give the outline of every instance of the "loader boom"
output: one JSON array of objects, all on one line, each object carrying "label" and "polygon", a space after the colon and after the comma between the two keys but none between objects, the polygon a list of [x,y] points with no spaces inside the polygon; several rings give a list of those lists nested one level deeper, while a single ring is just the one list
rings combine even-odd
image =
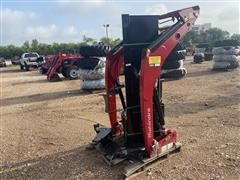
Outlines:
[{"label": "loader boom", "polygon": [[[195,6],[160,15],[140,16],[134,16],[126,14],[122,15],[123,37],[123,41],[109,52],[107,56],[106,69],[106,105],[110,120],[111,128],[101,128],[95,124],[95,128],[97,135],[93,141],[97,148],[103,153],[106,160],[112,164],[116,164],[133,156],[144,164],[152,161],[175,150],[180,148],[180,144],[176,140],[176,131],[164,127],[165,123],[164,114],[164,105],[162,101],[162,81],[160,78],[161,69],[165,60],[175,47],[186,34],[197,19],[199,12],[199,7]],[[116,104],[116,95],[119,95],[122,106],[121,118],[117,118],[119,110]],[[124,68],[125,85],[121,85],[119,81],[119,76],[123,65]],[[128,176],[137,169],[134,167],[126,172],[125,175]],[[125,87],[125,95],[121,89]],[[141,167],[141,164],[136,167]]]}]

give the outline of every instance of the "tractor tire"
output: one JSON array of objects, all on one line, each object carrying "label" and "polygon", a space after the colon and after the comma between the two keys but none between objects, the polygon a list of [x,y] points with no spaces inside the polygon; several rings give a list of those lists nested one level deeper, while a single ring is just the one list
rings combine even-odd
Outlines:
[{"label": "tractor tire", "polygon": [[166,59],[166,61],[176,61],[180,60],[185,59],[185,55],[180,51],[172,51]]},{"label": "tractor tire", "polygon": [[30,68],[29,67],[26,63],[25,61],[24,63],[24,67],[25,71],[29,71]]},{"label": "tractor tire", "polygon": [[20,70],[24,70],[24,66],[20,63]]},{"label": "tractor tire", "polygon": [[42,74],[47,74],[48,70],[47,68],[42,67]]},{"label": "tractor tire", "polygon": [[204,53],[204,59],[205,61],[209,61],[213,60],[213,54],[211,53]]},{"label": "tractor tire", "polygon": [[67,68],[63,68],[62,71],[62,75],[66,78],[68,78],[67,73]]},{"label": "tractor tire", "polygon": [[77,66],[73,66],[68,68],[67,67],[66,74],[69,80],[70,79],[71,80],[78,79],[78,74],[79,68]]},{"label": "tractor tire", "polygon": [[95,68],[98,64],[100,60],[99,58],[94,57],[90,57],[88,58],[81,58],[81,60],[77,62],[77,66],[81,69],[86,69],[91,70]]},{"label": "tractor tire", "polygon": [[240,56],[232,55],[214,55],[213,58],[214,61],[217,62],[232,62],[239,61],[240,63]]},{"label": "tractor tire", "polygon": [[81,56],[86,57],[106,57],[106,55],[110,50],[111,49],[110,46],[102,45],[98,45],[94,46],[82,46],[79,51],[81,55]]},{"label": "tractor tire", "polygon": [[48,71],[49,70],[43,67],[39,67],[38,69],[41,74],[47,74]]},{"label": "tractor tire", "polygon": [[198,54],[196,55],[194,55],[193,60],[194,63],[201,64],[204,60],[204,55]]},{"label": "tractor tire", "polygon": [[239,55],[240,53],[240,49],[237,47],[238,48],[230,46],[226,46],[224,47],[219,47],[213,48],[213,54],[215,55],[219,55],[223,54],[228,55]]},{"label": "tractor tire", "polygon": [[186,69],[184,68],[180,69],[170,70],[169,71],[162,74],[161,73],[161,78],[168,79],[176,80],[184,77],[187,73]]},{"label": "tractor tire", "polygon": [[183,67],[183,60],[178,60],[180,61],[165,61],[163,65],[162,69],[178,69]]},{"label": "tractor tire", "polygon": [[183,59],[185,59],[185,54],[183,46],[182,46],[179,42],[168,56],[166,60],[171,61],[175,61]]}]

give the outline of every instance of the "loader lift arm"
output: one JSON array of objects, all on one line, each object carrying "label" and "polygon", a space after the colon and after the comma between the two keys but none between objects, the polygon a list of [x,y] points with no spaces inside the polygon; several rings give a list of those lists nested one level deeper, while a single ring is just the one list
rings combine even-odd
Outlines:
[{"label": "loader lift arm", "polygon": [[[176,140],[176,131],[164,128],[164,106],[161,95],[162,86],[162,82],[159,77],[163,63],[167,57],[188,31],[197,19],[199,12],[199,6],[192,7],[179,10],[158,16],[138,16],[122,15],[123,33],[123,42],[109,52],[107,56],[106,73],[106,105],[110,120],[111,128],[101,128],[94,126],[97,134],[93,142],[100,151],[103,152],[105,159],[111,164],[116,164],[137,154],[138,159],[140,159],[142,164],[151,162],[153,160],[169,153],[180,147]],[[125,84],[126,94],[124,99],[119,82],[120,69],[124,65]],[[118,120],[117,115],[116,94],[119,94],[123,107],[122,119]],[[136,166],[125,173],[126,177],[136,170]],[[167,23],[171,21],[172,25],[161,27],[158,26]]]}]

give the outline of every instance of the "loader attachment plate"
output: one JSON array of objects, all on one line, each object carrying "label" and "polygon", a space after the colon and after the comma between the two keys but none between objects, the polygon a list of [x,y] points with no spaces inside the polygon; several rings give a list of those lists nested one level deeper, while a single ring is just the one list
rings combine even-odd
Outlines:
[{"label": "loader attachment plate", "polygon": [[130,164],[125,167],[124,170],[124,176],[127,177],[128,177],[133,174],[139,171],[144,169],[145,167],[146,166],[151,164],[158,160],[162,160],[168,157],[168,155],[178,152],[180,152],[181,147],[181,143],[176,143],[172,148],[168,149],[160,154],[158,157],[148,158],[144,159],[140,161],[138,160],[134,162],[133,160],[129,161]]}]

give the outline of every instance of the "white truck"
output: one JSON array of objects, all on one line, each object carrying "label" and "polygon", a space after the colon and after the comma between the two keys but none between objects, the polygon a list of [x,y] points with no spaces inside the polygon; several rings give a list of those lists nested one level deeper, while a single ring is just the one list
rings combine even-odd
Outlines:
[{"label": "white truck", "polygon": [[23,53],[20,59],[20,69],[22,70],[29,71],[29,68],[32,67],[38,67],[38,64],[37,59],[40,57],[38,53],[34,52],[30,52],[26,53]]}]

